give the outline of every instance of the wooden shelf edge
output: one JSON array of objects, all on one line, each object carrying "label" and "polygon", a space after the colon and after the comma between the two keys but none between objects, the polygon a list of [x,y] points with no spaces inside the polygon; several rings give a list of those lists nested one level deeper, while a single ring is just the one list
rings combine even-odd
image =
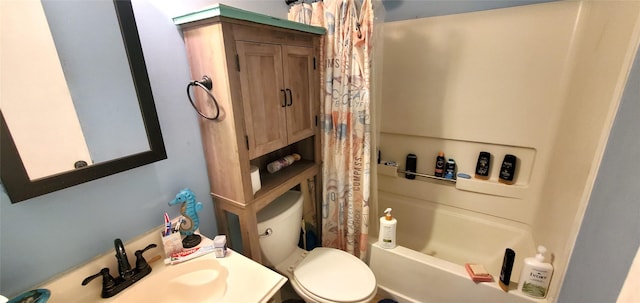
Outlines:
[{"label": "wooden shelf edge", "polygon": [[255,194],[254,199],[246,203],[239,202],[213,193],[210,194],[215,198],[227,205],[223,208],[232,212],[232,208],[246,209],[250,204],[256,212],[290,189],[300,183],[316,175],[320,172],[320,165],[308,160],[302,160],[273,174],[266,173],[261,175],[261,189]]},{"label": "wooden shelf edge", "polygon": [[261,178],[262,188],[255,194],[254,199],[250,204],[254,204],[256,211],[262,208],[275,199],[280,196],[293,187],[310,178],[316,175],[320,172],[320,165],[308,160],[304,160],[294,163],[293,165],[273,174],[261,174]]}]

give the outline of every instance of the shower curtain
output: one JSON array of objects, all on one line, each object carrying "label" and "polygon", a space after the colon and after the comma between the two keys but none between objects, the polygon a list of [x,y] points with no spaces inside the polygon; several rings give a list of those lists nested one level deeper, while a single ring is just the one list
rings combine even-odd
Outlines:
[{"label": "shower curtain", "polygon": [[[353,0],[324,0],[323,5],[324,15],[311,19],[318,20],[328,30],[323,40],[322,61],[324,65],[322,79],[321,113],[323,118],[322,129],[323,180],[322,199],[322,246],[342,249],[362,259],[366,257],[368,242],[371,163],[371,117],[370,94],[371,40],[373,32],[373,11],[371,0],[363,0],[361,4]],[[318,16],[316,7],[313,16]]]}]

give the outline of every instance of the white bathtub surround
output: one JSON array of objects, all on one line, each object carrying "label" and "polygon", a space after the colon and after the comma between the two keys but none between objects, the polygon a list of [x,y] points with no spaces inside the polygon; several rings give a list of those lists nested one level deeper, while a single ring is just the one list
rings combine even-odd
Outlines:
[{"label": "white bathtub surround", "polygon": [[[379,245],[374,245],[370,259],[370,265],[381,288],[398,296],[406,296],[418,302],[433,300],[450,296],[448,300],[454,300],[458,297],[453,290],[427,284],[419,286],[421,279],[443,275],[470,288],[472,293],[479,291],[476,295],[484,294],[485,290],[475,287],[464,267],[465,263],[482,264],[494,278],[495,289],[502,291],[497,284],[504,255],[504,248],[508,247],[517,252],[512,273],[510,287],[515,294],[524,258],[530,256],[519,252],[535,250],[535,245],[529,228],[524,224],[471,211],[380,191],[379,196],[380,204],[393,204],[395,216],[402,219],[397,226],[398,247],[387,252],[374,252]],[[372,243],[376,241],[372,236]]]},{"label": "white bathtub surround", "polygon": [[[384,64],[385,77],[382,82],[382,116],[380,146],[384,161],[398,161],[401,169],[407,154],[412,153],[418,156],[418,172],[433,173],[437,153],[442,150],[447,157],[456,159],[458,171],[473,175],[479,151],[489,151],[493,157],[489,180],[472,179],[443,182],[419,177],[411,181],[394,175],[378,174],[378,213],[391,206],[398,221],[398,244],[461,265],[476,258],[495,275],[495,260],[500,260],[505,248],[510,247],[517,253],[511,280],[518,280],[523,257],[535,255],[536,245],[545,245],[549,250],[548,258],[555,268],[547,298],[548,303],[556,301],[600,164],[602,156],[640,38],[640,1],[558,1],[520,7],[385,23]],[[515,184],[507,185],[498,182],[498,170],[504,154],[512,154],[518,157]]]},{"label": "white bathtub surround", "polygon": [[637,287],[640,285],[640,247],[639,247],[628,274],[617,300],[617,303],[636,302],[640,302],[640,288]]},{"label": "white bathtub surround", "polygon": [[[499,277],[505,249],[510,248],[517,252],[512,273],[511,280],[517,282],[522,266],[523,258],[531,256],[520,252],[529,251],[535,251],[535,245],[529,227],[524,224],[459,208],[439,204],[397,194],[379,191],[379,202],[384,205],[393,205],[394,216],[399,219],[397,229],[397,241],[400,246],[456,264],[462,268],[467,263],[482,264],[495,278]],[[412,194],[419,195],[424,191],[417,191]],[[400,177],[398,181],[406,180]]]},{"label": "white bathtub surround", "polygon": [[497,285],[498,278],[491,282],[474,283],[470,278],[464,267],[441,259],[423,254],[401,246],[391,249],[383,249],[375,242],[371,248],[370,266],[375,274],[379,289],[388,297],[402,303],[427,303],[431,302],[466,303],[470,302],[481,303],[489,303],[502,302],[517,303],[548,302],[544,300],[534,299],[524,295],[516,290],[516,285],[512,284],[509,292],[505,292]]}]

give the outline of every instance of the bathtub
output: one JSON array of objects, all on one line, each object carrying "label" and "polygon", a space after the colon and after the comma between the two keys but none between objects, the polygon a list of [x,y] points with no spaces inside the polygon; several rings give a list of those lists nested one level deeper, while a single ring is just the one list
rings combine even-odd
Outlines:
[{"label": "bathtub", "polygon": [[[377,239],[371,239],[369,264],[376,277],[380,293],[399,302],[425,302],[448,303],[485,302],[489,303],[502,302],[547,302],[525,296],[516,290],[523,259],[535,253],[533,242],[528,230],[516,223],[489,216],[454,208],[382,192],[380,192],[380,205],[391,206],[398,221],[397,232],[398,246],[393,249],[383,249],[376,243]],[[516,250],[516,258],[511,278],[510,292],[506,293],[497,285],[505,248]],[[483,264],[494,277],[494,282],[476,283],[470,279],[464,267],[465,262]]]}]

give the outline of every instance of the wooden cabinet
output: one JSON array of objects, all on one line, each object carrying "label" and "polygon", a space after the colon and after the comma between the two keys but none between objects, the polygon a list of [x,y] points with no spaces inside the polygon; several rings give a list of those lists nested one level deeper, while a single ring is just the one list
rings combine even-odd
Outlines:
[{"label": "wooden cabinet", "polygon": [[311,101],[317,95],[315,79],[315,55],[313,47],[291,46],[243,41],[236,42],[242,92],[244,116],[250,157],[252,159],[314,135],[316,113]]},{"label": "wooden cabinet", "polygon": [[[243,11],[219,4],[207,10],[175,18],[174,23],[181,25],[191,69],[191,78],[197,80],[206,75],[212,79],[213,85],[211,93],[216,99],[221,110],[219,119],[215,121],[199,118],[202,140],[210,183],[220,233],[229,233],[228,212],[237,215],[239,219],[244,254],[257,261],[261,261],[256,215],[259,210],[290,189],[310,181],[315,183],[315,188],[319,188],[320,156],[320,141],[318,128],[320,72],[318,67],[320,40],[323,29]],[[302,160],[274,174],[268,174],[266,164],[295,152],[302,156]],[[205,92],[199,88],[193,92],[198,109],[205,114],[215,115],[215,107]],[[250,172],[250,165],[259,166],[261,173],[262,188],[254,195],[252,191]],[[312,198],[319,198],[317,192]]]}]

